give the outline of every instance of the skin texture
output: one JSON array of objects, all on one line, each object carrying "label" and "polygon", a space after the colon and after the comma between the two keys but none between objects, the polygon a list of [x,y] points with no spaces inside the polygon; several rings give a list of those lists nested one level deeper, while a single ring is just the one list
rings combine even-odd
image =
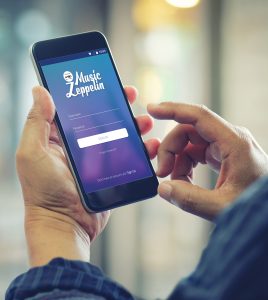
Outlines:
[{"label": "skin texture", "polygon": [[[171,175],[172,180],[166,181],[159,185],[158,191],[161,197],[169,201],[173,204],[189,212],[210,220],[212,220],[245,189],[258,178],[268,173],[268,158],[265,152],[261,148],[247,129],[232,125],[204,106],[169,102],[164,102],[158,105],[148,105],[148,111],[154,118],[162,120],[176,120],[179,124],[165,137],[157,151],[158,165],[157,176],[164,177]],[[193,170],[198,163],[205,164],[217,172],[218,176],[216,185],[214,189],[210,190],[197,186],[192,183],[193,175]]]},{"label": "skin texture", "polygon": [[[21,184],[25,203],[25,228],[31,266],[47,263],[52,258],[58,256],[74,259],[89,260],[89,245],[103,229],[107,223],[111,211],[96,213],[87,213],[81,203],[74,180],[67,164],[53,121],[55,113],[55,107],[49,94],[43,87],[34,87],[33,92],[34,104],[27,118],[19,146],[16,154],[17,170]],[[145,134],[152,129],[153,123],[151,117],[145,115],[136,118],[141,134]],[[155,158],[159,142],[156,138],[145,142],[150,157]],[[133,103],[137,95],[136,88],[126,86],[125,91],[130,103]]]}]

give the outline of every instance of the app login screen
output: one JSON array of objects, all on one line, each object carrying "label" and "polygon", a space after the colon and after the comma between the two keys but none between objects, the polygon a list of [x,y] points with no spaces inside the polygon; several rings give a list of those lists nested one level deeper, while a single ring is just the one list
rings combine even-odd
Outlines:
[{"label": "app login screen", "polygon": [[106,49],[100,49],[95,51],[80,53],[69,56],[40,61],[40,63],[49,89],[55,103],[57,112],[62,126],[75,164],[86,193],[88,193],[138,180],[152,175],[142,144],[138,136],[110,59]]}]

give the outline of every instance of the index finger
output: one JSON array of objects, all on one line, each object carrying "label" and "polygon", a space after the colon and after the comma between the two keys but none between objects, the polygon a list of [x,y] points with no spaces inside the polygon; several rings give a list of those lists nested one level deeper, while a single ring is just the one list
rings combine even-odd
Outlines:
[{"label": "index finger", "polygon": [[218,115],[207,108],[203,105],[188,104],[182,103],[168,102],[164,102],[159,104],[149,104],[147,108],[148,112],[152,116],[157,119],[167,119],[174,120],[180,123],[185,124],[190,124],[194,126],[199,134],[204,139],[208,142],[215,142],[221,139],[226,139],[231,135],[235,133],[232,125]]},{"label": "index finger", "polygon": [[184,124],[178,125],[169,132],[159,147],[158,152],[158,165],[157,176],[164,177],[170,174],[174,169],[174,165],[177,154],[182,155],[186,148],[189,143],[193,145],[201,145],[205,146],[208,144],[200,136],[192,125]]}]

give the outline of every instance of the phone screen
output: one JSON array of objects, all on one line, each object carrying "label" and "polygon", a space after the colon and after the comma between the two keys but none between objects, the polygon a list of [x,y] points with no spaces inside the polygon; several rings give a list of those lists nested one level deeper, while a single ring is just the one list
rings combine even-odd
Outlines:
[{"label": "phone screen", "polygon": [[40,64],[49,90],[55,103],[57,114],[64,132],[70,151],[85,192],[89,193],[153,176],[152,171],[148,162],[141,139],[138,134],[123,93],[107,47],[87,52],[78,53],[71,55],[42,60]]}]

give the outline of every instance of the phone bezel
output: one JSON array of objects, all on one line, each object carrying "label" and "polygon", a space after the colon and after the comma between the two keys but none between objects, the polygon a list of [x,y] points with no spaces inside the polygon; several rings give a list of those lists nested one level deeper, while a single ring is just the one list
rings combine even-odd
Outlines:
[{"label": "phone bezel", "polygon": [[88,211],[98,212],[128,204],[154,197],[157,193],[158,182],[147,152],[145,146],[139,133],[139,130],[128,101],[108,44],[108,43],[104,35],[99,32],[95,31],[93,32],[89,32],[42,41],[40,41],[32,45],[31,50],[31,55],[40,83],[48,90],[48,86],[39,61],[86,51],[103,48],[107,48],[109,55],[127,105],[129,110],[141,143],[147,158],[147,161],[152,172],[152,176],[135,181],[126,184],[115,186],[111,188],[103,189],[90,193],[86,193],[85,191],[70,150],[62,127],[57,112],[55,115],[55,121],[69,165],[73,174],[83,204]]}]

